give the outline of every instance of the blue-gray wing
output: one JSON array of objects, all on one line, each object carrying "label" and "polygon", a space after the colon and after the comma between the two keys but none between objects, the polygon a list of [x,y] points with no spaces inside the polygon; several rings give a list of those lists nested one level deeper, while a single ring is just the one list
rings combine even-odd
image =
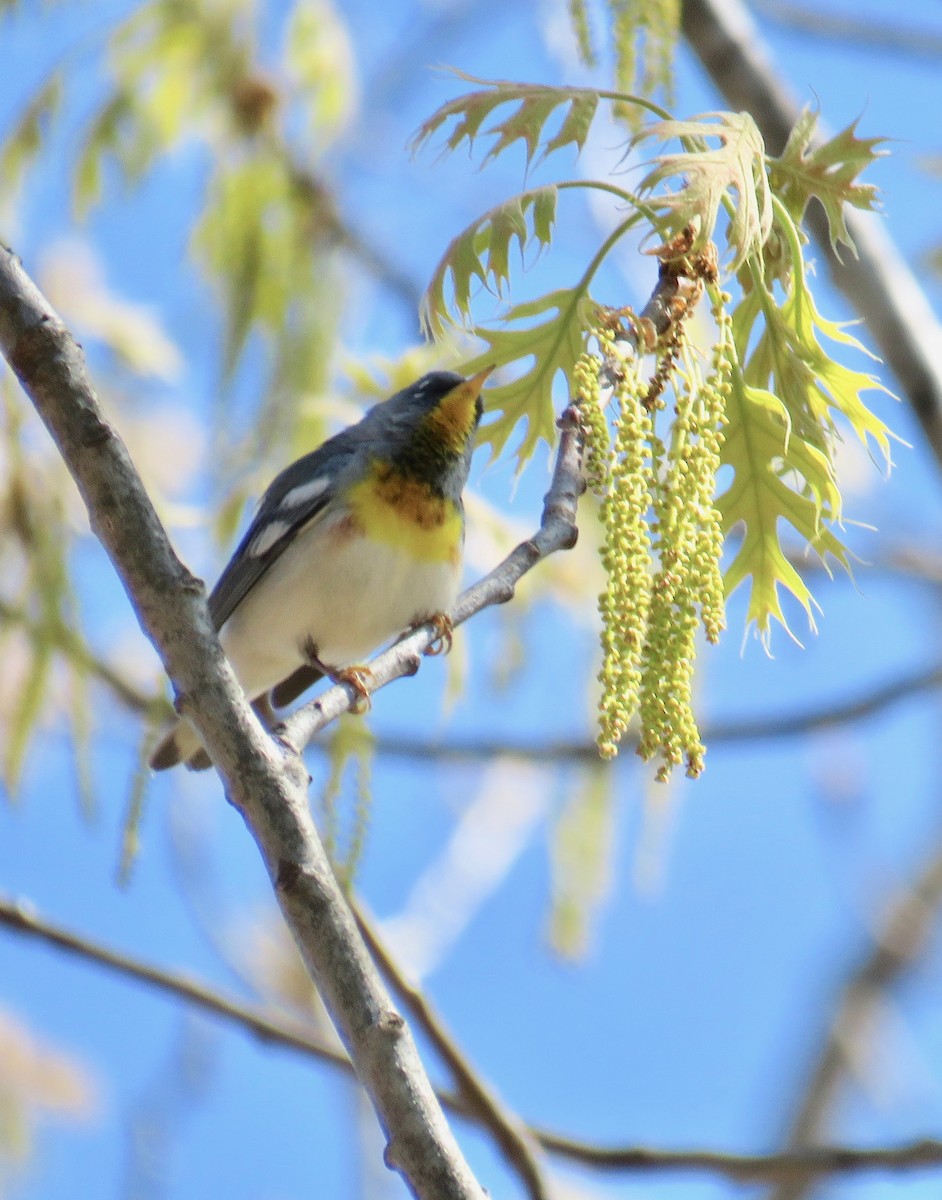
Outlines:
[{"label": "blue-gray wing", "polygon": [[325,509],[335,496],[338,480],[358,449],[359,439],[350,438],[351,429],[338,434],[313,452],[296,461],[277,476],[263,496],[254,519],[216,584],[209,598],[209,611],[216,627],[219,631],[242,601],[289,545],[300,530]]}]

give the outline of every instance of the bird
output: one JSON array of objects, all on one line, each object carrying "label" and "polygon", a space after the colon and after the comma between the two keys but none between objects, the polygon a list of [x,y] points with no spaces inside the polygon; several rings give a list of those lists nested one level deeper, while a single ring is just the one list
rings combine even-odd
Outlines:
[{"label": "bird", "polygon": [[[361,420],[331,437],[278,474],[263,495],[252,521],[208,598],[209,611],[224,650],[245,693],[262,717],[290,703],[322,676],[352,683],[368,706],[369,689],[368,655],[398,634],[431,620],[437,625],[440,646],[450,646],[451,626],[447,614],[459,594],[464,536],[463,496],[483,409],[482,386],[494,367],[487,367],[468,378],[452,371],[435,370],[368,410]],[[153,770],[162,771],[181,763],[197,771],[211,764],[196,730],[181,717],[162,739],[148,761]]]}]

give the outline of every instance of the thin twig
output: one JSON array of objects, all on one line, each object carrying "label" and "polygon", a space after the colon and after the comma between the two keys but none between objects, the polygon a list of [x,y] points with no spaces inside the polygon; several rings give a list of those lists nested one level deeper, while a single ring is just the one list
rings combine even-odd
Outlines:
[{"label": "thin twig", "polygon": [[[844,986],[829,1028],[815,1054],[787,1140],[788,1149],[814,1142],[820,1137],[842,1082],[863,1038],[872,1037],[874,1026],[887,992],[925,951],[937,922],[942,901],[942,846],[936,845],[921,867],[913,884],[890,904],[881,922],[873,946],[863,957]],[[773,1200],[799,1200],[806,1193],[808,1180],[800,1179],[785,1183],[774,1195]]]},{"label": "thin twig", "polygon": [[300,1022],[294,1023],[231,997],[188,975],[149,964],[138,958],[112,949],[42,918],[30,904],[0,896],[0,925],[17,933],[40,940],[60,950],[103,967],[119,975],[148,985],[167,995],[240,1027],[262,1041],[304,1053],[349,1073],[353,1071],[352,1063],[342,1049],[333,1047],[304,1028]]},{"label": "thin twig", "polygon": [[[780,740],[839,727],[872,717],[899,703],[942,687],[942,663],[929,668],[909,673],[845,700],[828,702],[815,707],[777,714],[764,714],[755,718],[734,718],[701,723],[701,733],[706,744],[715,746]],[[450,762],[489,760],[500,757],[513,757],[544,762],[569,762],[606,768],[610,766],[600,760],[595,743],[582,739],[543,741],[503,738],[452,738],[445,742],[421,742],[392,735],[377,736],[375,747],[376,753],[403,759],[421,759]],[[623,744],[626,749],[632,746],[629,736]]]},{"label": "thin twig", "polygon": [[768,1183],[791,1179],[812,1180],[831,1175],[842,1175],[884,1170],[942,1169],[942,1139],[921,1139],[895,1146],[867,1148],[840,1145],[811,1147],[790,1152],[750,1155],[695,1149],[674,1151],[641,1147],[601,1147],[557,1137],[534,1130],[535,1135],[547,1151],[565,1156],[585,1166],[618,1171],[633,1170],[652,1173],[681,1172],[706,1172],[741,1183]]},{"label": "thin twig", "polygon": [[[553,1131],[529,1126],[530,1135],[548,1152],[573,1163],[605,1171],[702,1173],[739,1182],[768,1183],[789,1179],[883,1171],[898,1172],[942,1168],[942,1140],[922,1139],[895,1146],[865,1148],[836,1145],[764,1155],[748,1155],[701,1149],[661,1149],[639,1146],[604,1146],[574,1139]],[[20,935],[43,942],[82,960],[106,968],[119,976],[154,987],[163,994],[193,1006],[240,1029],[269,1046],[278,1046],[353,1076],[353,1067],[346,1055],[299,1025],[230,997],[187,975],[158,968],[71,932],[40,917],[31,906],[0,897],[0,925]],[[437,1091],[442,1105],[458,1116],[479,1124],[482,1114],[468,1109],[466,1101],[455,1093]]]},{"label": "thin twig", "polygon": [[531,1200],[549,1200],[550,1193],[538,1159],[539,1148],[531,1132],[517,1115],[509,1111],[499,1098],[468,1061],[421,990],[407,978],[382,941],[360,904],[351,902],[360,932],[387,982],[411,1015],[417,1027],[424,1032],[449,1071],[469,1114],[490,1131],[506,1160],[519,1175]]}]

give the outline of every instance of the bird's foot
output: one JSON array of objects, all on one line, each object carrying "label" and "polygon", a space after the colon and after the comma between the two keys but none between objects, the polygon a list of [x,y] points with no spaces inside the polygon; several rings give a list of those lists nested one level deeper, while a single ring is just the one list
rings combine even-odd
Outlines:
[{"label": "bird's foot", "polygon": [[450,652],[453,643],[454,625],[450,617],[444,613],[436,613],[423,623],[431,624],[435,630],[435,636],[426,649],[424,653],[431,656],[446,654]]},{"label": "bird's foot", "polygon": [[370,691],[373,680],[372,672],[366,666],[352,666],[328,673],[333,684],[348,684],[356,691],[357,697],[352,706],[350,711],[358,715],[364,714],[371,709],[371,695]]}]

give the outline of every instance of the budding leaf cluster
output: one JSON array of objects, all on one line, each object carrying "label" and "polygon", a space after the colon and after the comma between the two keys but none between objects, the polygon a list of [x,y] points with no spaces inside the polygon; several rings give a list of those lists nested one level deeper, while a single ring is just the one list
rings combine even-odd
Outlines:
[{"label": "budding leaf cluster", "polygon": [[[699,637],[715,642],[724,624],[724,598],[741,586],[748,592],[746,622],[767,643],[773,621],[785,626],[788,596],[812,617],[813,597],[795,562],[795,539],[824,561],[850,562],[841,534],[842,502],[836,468],[836,446],[849,431],[889,461],[891,432],[863,399],[867,390],[885,391],[875,377],[838,360],[863,349],[844,327],[820,314],[810,288],[801,221],[812,198],[823,206],[833,246],[850,244],[843,207],[874,208],[875,190],[858,177],[882,152],[881,139],[858,137],[856,123],[826,141],[812,110],[802,112],[782,154],[770,155],[754,120],[746,114],[715,112],[679,119],[652,102],[647,93],[476,80],[477,88],[444,104],[418,131],[416,146],[437,132],[447,133],[446,150],[488,139],[485,162],[517,145],[529,169],[586,144],[595,113],[604,102],[622,117],[631,108],[633,132],[623,159],[648,155],[632,191],[616,173],[541,183],[491,208],[452,241],[433,275],[423,310],[427,329],[439,336],[451,325],[469,327],[487,348],[464,366],[470,372],[491,364],[505,369],[488,392],[482,435],[497,455],[515,434],[520,467],[542,440],[553,440],[561,379],[584,416],[590,485],[601,495],[608,583],[600,602],[604,625],[600,749],[609,756],[637,716],[642,756],[660,759],[662,777],[683,763],[691,776],[702,771],[703,750],[692,711],[693,664]],[[498,327],[474,325],[472,311],[479,291],[507,295],[512,262],[540,256],[563,228],[562,200],[586,189],[604,194],[620,216],[574,284],[507,308]],[[660,282],[640,317],[615,320],[589,294],[603,263],[623,239],[640,234],[662,244],[646,251],[660,259]],[[701,363],[686,344],[685,315],[705,291],[710,296],[717,333],[711,361]],[[589,5],[571,0],[572,21],[585,57],[592,53]],[[668,31],[676,28],[677,6],[658,0],[644,29]],[[639,9],[636,0],[611,0],[612,22]],[[623,78],[635,45],[617,38]],[[654,374],[641,370],[640,357],[655,355]],[[719,567],[724,546],[731,560],[723,576]],[[717,469],[723,466],[724,489],[716,496]],[[610,394],[615,415],[605,415]]]}]

